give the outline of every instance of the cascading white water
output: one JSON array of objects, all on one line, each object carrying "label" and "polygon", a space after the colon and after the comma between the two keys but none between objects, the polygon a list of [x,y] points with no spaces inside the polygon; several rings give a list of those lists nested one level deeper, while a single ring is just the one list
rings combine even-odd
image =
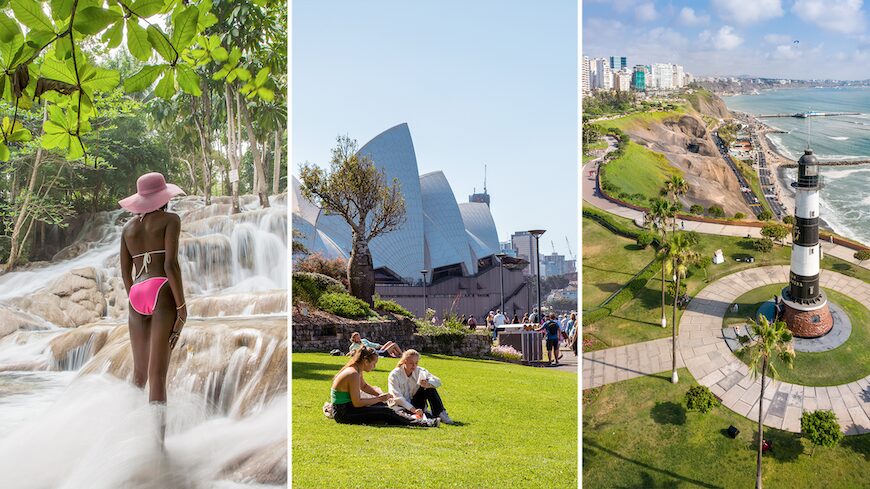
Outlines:
[{"label": "cascading white water", "polygon": [[171,205],[182,217],[180,260],[191,317],[169,366],[166,453],[156,443],[155,413],[147,404],[147,395],[132,386],[132,361],[126,324],[126,297],[118,267],[120,232],[129,215],[117,211],[100,215],[82,229],[77,243],[60,252],[52,263],[0,276],[0,487],[33,488],[234,488],[286,486],[286,356],[287,210],[284,196],[273,197],[269,208],[261,209],[255,197],[242,198],[242,213],[233,215],[227,198],[206,207],[198,197],[185,197]]}]

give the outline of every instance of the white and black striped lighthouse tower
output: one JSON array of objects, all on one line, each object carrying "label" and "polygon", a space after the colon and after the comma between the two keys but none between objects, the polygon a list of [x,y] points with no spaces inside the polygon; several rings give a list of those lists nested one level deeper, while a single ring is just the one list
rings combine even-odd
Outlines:
[{"label": "white and black striped lighthouse tower", "polygon": [[790,268],[790,284],[783,289],[783,318],[795,336],[812,338],[821,336],[829,332],[833,323],[826,296],[819,284],[821,249],[819,241],[819,194],[821,189],[818,162],[811,149],[807,149],[798,162],[798,179],[792,185],[795,190],[795,223],[793,231],[793,244]]}]

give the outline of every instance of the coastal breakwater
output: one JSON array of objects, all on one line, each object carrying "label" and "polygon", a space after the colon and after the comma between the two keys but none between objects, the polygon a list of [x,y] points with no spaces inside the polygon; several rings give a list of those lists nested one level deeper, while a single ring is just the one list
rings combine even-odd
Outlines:
[{"label": "coastal breakwater", "polygon": [[182,218],[180,256],[190,316],[169,365],[166,452],[156,443],[156,412],[147,403],[147,394],[131,385],[132,359],[126,320],[128,304],[118,265],[120,230],[130,215],[117,211],[97,214],[73,245],[59,252],[54,260],[0,276],[0,398],[0,479],[17,488],[71,487],[152,489],[163,488],[193,489],[217,487],[286,487],[287,331],[287,196],[272,196],[272,207],[261,209],[255,197],[242,198],[243,213],[232,214],[228,199],[219,197],[212,206],[204,206],[201,197],[186,197],[170,204]]}]

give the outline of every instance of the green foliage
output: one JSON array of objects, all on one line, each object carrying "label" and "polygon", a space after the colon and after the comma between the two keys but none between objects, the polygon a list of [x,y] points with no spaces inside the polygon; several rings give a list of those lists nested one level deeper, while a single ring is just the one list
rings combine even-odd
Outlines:
[{"label": "green foliage", "polygon": [[769,211],[765,209],[758,214],[758,219],[764,221],[765,221],[769,220],[773,218],[773,214]]},{"label": "green foliage", "polygon": [[773,248],[774,243],[772,239],[768,238],[761,238],[759,239],[755,239],[752,244],[753,248],[757,251],[764,253],[770,252]]},{"label": "green foliage", "polygon": [[372,313],[367,303],[347,293],[333,292],[325,292],[317,301],[317,307],[322,310],[336,315],[342,317],[353,319],[359,319],[367,317]]},{"label": "green foliage", "polygon": [[707,214],[711,216],[711,217],[720,218],[725,216],[725,213],[722,207],[717,205],[711,205],[707,210]]},{"label": "green foliage", "polygon": [[651,231],[643,231],[638,234],[636,241],[641,248],[645,248],[651,245],[655,241],[657,237],[655,233]]},{"label": "green foliage", "polygon": [[612,215],[606,212],[590,206],[583,206],[582,211],[583,216],[594,220],[612,232],[621,236],[631,239],[637,239],[641,231],[635,227],[626,226],[617,221]]},{"label": "green foliage", "polygon": [[323,294],[327,292],[333,292],[342,293],[346,291],[342,283],[333,278],[319,273],[305,272],[293,272],[291,282],[294,303],[301,301],[316,305]]},{"label": "green foliage", "polygon": [[381,311],[390,312],[402,316],[413,318],[414,316],[411,312],[406,309],[396,302],[391,300],[383,300],[377,294],[374,298],[374,309]]},{"label": "green foliage", "polygon": [[844,437],[836,416],[832,410],[817,410],[815,411],[806,411],[802,414],[801,421],[801,431],[804,436],[812,442],[814,446],[832,447],[837,445]]},{"label": "green foliage", "polygon": [[775,223],[768,223],[763,226],[761,230],[762,236],[769,238],[773,240],[782,240],[786,238],[789,234],[789,228],[783,224]]},{"label": "green foliage", "polygon": [[598,308],[588,312],[584,312],[581,316],[583,326],[592,324],[608,316],[619,309],[628,302],[632,300],[642,293],[650,279],[660,272],[661,263],[654,260],[631,280],[626,284],[624,288],[611,298],[610,301]]},{"label": "green foliage", "polygon": [[854,253],[853,257],[860,262],[866,261],[866,260],[870,259],[870,249],[863,249]]},{"label": "green foliage", "polygon": [[709,412],[715,407],[719,405],[719,401],[713,394],[707,386],[692,386],[685,394],[685,400],[687,409],[700,412],[705,414]]},{"label": "green foliage", "polygon": [[693,214],[699,215],[703,215],[704,213],[704,207],[698,204],[694,204],[690,207],[689,211]]},{"label": "green foliage", "polygon": [[738,212],[734,214],[734,218],[740,220],[745,218],[747,216],[742,212]]},{"label": "green foliage", "polygon": [[623,113],[632,109],[634,102],[634,95],[630,92],[621,92],[615,91],[611,92],[605,91],[600,91],[583,98],[583,110],[584,116],[591,117],[617,113]]},{"label": "green foliage", "polygon": [[339,257],[330,260],[320,253],[315,253],[298,260],[295,262],[293,267],[295,272],[308,272],[325,275],[331,278],[347,287],[348,282],[347,273],[347,260]]},{"label": "green foliage", "polygon": [[783,217],[782,222],[787,225],[793,226],[796,222],[795,217],[792,215],[787,215]]}]

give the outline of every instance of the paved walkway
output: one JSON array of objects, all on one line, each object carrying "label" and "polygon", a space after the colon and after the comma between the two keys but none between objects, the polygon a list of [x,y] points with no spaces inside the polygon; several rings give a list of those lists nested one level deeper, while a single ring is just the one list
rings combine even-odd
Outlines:
[{"label": "paved walkway", "polygon": [[[671,338],[666,338],[584,353],[583,358],[583,389],[598,387],[603,385],[633,378],[667,371],[663,378],[670,380],[670,372],[672,367]],[[684,364],[678,350],[677,359],[677,368],[682,368]]]},{"label": "paved walkway", "polygon": [[[767,285],[788,282],[789,270],[787,266],[771,266],[750,269],[727,276],[704,288],[689,304],[680,321],[678,347],[688,369],[699,383],[708,387],[730,409],[750,419],[757,420],[758,402],[761,386],[760,379],[753,379],[747,366],[730,351],[722,335],[722,320],[728,307],[741,295],[750,290]],[[810,387],[770,380],[765,388],[764,425],[792,432],[800,432],[800,418],[803,411],[830,409],[835,413],[844,432],[848,435],[870,433],[870,376],[844,385],[826,387]],[[822,269],[819,285],[842,293],[864,304],[870,303],[870,284],[838,273]]]}]

